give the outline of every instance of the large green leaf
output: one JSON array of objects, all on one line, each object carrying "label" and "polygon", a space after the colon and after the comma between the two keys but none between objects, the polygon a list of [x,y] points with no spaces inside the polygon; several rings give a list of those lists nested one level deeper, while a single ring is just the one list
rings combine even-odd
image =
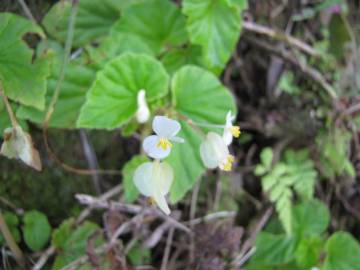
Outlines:
[{"label": "large green leaf", "polygon": [[48,65],[46,59],[38,59],[33,62],[33,51],[29,48],[23,40],[24,35],[29,32],[44,35],[40,27],[21,17],[10,13],[2,13],[0,16],[0,85],[4,90],[6,95],[10,98],[23,104],[35,107],[39,109],[43,109],[45,104],[46,78],[48,75]]},{"label": "large green leaf", "polygon": [[180,114],[198,123],[207,123],[224,125],[227,112],[232,110],[232,114],[236,114],[236,107],[234,98],[230,93],[213,74],[199,67],[193,66],[185,66],[175,73],[171,83],[173,95],[173,105]]},{"label": "large green leaf", "polygon": [[227,0],[184,0],[183,5],[183,11],[186,16],[187,14],[187,29],[192,43],[197,44],[202,46],[205,60],[209,68],[218,73],[222,70],[224,66],[229,59],[234,49],[240,34],[242,21],[238,8],[229,4]]},{"label": "large green leaf", "polygon": [[51,233],[51,227],[46,216],[42,213],[37,211],[29,211],[24,216],[24,224],[23,228],[24,238],[25,242],[30,249],[34,251],[38,251],[42,249],[48,241],[50,237]]},{"label": "large green leaf", "polygon": [[[174,109],[183,117],[190,119],[195,122],[200,123],[225,124],[225,117],[228,111],[236,112],[235,102],[232,96],[226,88],[222,86],[218,79],[211,73],[201,68],[194,66],[185,66],[174,74],[171,85],[172,91],[172,101]],[[199,149],[202,132],[194,129],[187,124],[186,121],[181,121],[182,129],[180,135],[187,141],[182,145],[174,148],[168,160],[175,170],[175,179],[171,189],[170,196],[172,201],[175,202],[182,198],[187,191],[192,188],[205,169],[200,158]]]},{"label": "large green leaf", "polygon": [[[257,236],[255,245],[256,247],[256,252],[251,259],[250,263],[246,269],[252,270],[253,269],[277,269],[271,266],[280,266],[288,263],[294,259],[296,249],[297,245],[297,241],[294,237],[290,237],[285,235],[275,235],[263,232]],[[279,267],[278,269],[284,269]]]},{"label": "large green leaf", "polygon": [[159,53],[168,46],[174,46],[179,45],[187,41],[187,36],[185,26],[185,19],[178,8],[168,0],[149,0],[142,3],[132,5],[125,9],[120,20],[114,25],[114,30],[135,34],[142,38],[156,54]]},{"label": "large green leaf", "polygon": [[101,67],[102,67],[110,60],[124,53],[142,53],[146,54],[153,55],[153,51],[149,47],[139,36],[128,33],[123,33],[116,31],[112,31],[109,36],[104,39],[100,46],[95,49],[92,47],[87,48],[90,54],[91,60]]},{"label": "large green leaf", "polygon": [[[78,118],[81,106],[84,104],[87,91],[88,91],[95,77],[95,70],[82,64],[78,61],[70,62],[67,66],[64,79],[61,86],[60,94],[50,121],[49,127],[62,128],[75,128],[77,119]],[[21,106],[17,112],[17,116],[22,119],[27,119],[38,124],[42,124],[45,116],[46,110],[42,111],[26,106]],[[54,61],[52,67],[52,72],[48,82],[48,90],[46,96],[47,105],[49,104],[55,89],[58,79],[60,64],[58,61]]]},{"label": "large green leaf", "polygon": [[325,270],[358,270],[360,265],[360,247],[359,243],[355,240],[353,236],[346,232],[337,232],[330,237],[327,242],[325,247],[327,254],[324,265],[322,269]]},{"label": "large green leaf", "polygon": [[135,201],[139,194],[139,192],[135,185],[133,181],[133,176],[136,169],[139,165],[148,161],[147,157],[142,155],[139,155],[135,156],[129,161],[125,164],[122,170],[123,182],[124,193],[125,201],[128,203]]},{"label": "large green leaf", "polygon": [[[75,24],[73,44],[75,46],[82,46],[92,41],[97,41],[101,38],[109,33],[111,27],[120,17],[120,9],[122,5],[122,1],[114,0],[104,0],[100,1],[96,0],[80,0]],[[43,19],[43,24],[50,35],[58,40],[58,41],[65,42],[69,21],[71,11],[72,1],[60,1],[53,6]]]},{"label": "large green leaf", "polygon": [[329,224],[330,220],[330,214],[327,206],[323,203],[316,200],[303,203],[293,208],[292,215],[293,213],[293,231],[300,237],[321,235],[327,228]]},{"label": "large green leaf", "polygon": [[147,55],[133,54],[125,54],[116,58],[105,65],[104,69],[97,73],[96,79],[87,96],[86,102],[82,108],[78,121],[78,127],[112,129],[120,126],[132,118],[137,110],[137,92],[143,88],[146,92],[146,98],[148,102],[153,101],[166,95],[168,91],[168,76],[162,64],[153,58]]},{"label": "large green leaf", "polygon": [[197,134],[195,130],[189,126],[186,122],[180,121],[182,127],[181,132],[177,135],[185,139],[185,143],[180,145],[179,144],[175,144],[171,153],[171,154],[167,160],[172,166],[174,170],[174,181],[171,187],[170,194],[170,200],[174,203],[178,201],[183,198],[187,191],[191,189],[199,178],[205,172],[205,168],[202,163],[200,156],[199,149],[201,141],[201,137]]}]

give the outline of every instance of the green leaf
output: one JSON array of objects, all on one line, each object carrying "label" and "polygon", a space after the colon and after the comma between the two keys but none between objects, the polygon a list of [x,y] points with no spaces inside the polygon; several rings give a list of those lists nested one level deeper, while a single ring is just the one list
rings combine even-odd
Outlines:
[{"label": "green leaf", "polygon": [[139,155],[135,156],[129,161],[125,164],[122,170],[123,180],[124,194],[125,198],[125,202],[130,203],[136,200],[139,194],[138,190],[134,184],[133,180],[133,176],[134,172],[139,165],[143,163],[148,161],[147,157],[142,155]]},{"label": "green leaf", "polygon": [[228,4],[227,0],[183,0],[183,11],[186,16],[187,14],[187,29],[192,43],[203,47],[204,59],[208,66],[217,73],[220,73],[230,57],[234,49],[240,34],[242,22],[240,13],[236,7]]},{"label": "green leaf", "polygon": [[[109,33],[111,27],[120,17],[120,9],[122,5],[122,1],[114,0],[105,0],[101,1],[95,0],[80,0],[75,25],[73,43],[74,46],[82,46],[87,44],[92,41],[97,41]],[[69,23],[69,19],[72,5],[71,1],[60,1],[54,5],[44,18],[42,22],[48,33],[57,40],[65,43]]]},{"label": "green leaf", "polygon": [[[273,269],[272,266],[280,266],[284,264],[288,263],[294,259],[296,249],[298,241],[294,237],[290,237],[285,235],[275,235],[265,232],[261,232],[257,237],[255,243],[256,251],[253,257],[251,258],[249,267],[245,269],[259,269],[255,264],[260,264],[264,266],[263,270],[264,269]],[[277,269],[283,269],[282,267]]]},{"label": "green leaf", "polygon": [[113,59],[118,56],[125,53],[141,53],[148,54],[152,56],[153,54],[152,50],[149,47],[141,38],[135,35],[128,33],[120,33],[116,31],[112,31],[108,37],[102,42],[98,48],[94,49],[91,47],[87,48],[90,53],[90,56],[93,61],[101,67],[103,67],[109,60]]},{"label": "green leaf", "polygon": [[[218,79],[211,73],[201,68],[193,66],[185,66],[174,74],[171,85],[172,91],[172,101],[174,109],[182,116],[188,118],[198,123],[224,124],[226,115],[229,110],[236,114],[235,102],[232,96],[226,88],[222,86]],[[176,202],[182,198],[188,190],[192,188],[201,175],[205,170],[200,157],[199,148],[201,142],[201,138],[198,132],[188,125],[185,121],[181,121],[182,129],[179,135],[185,139],[185,143],[179,146],[175,146],[168,160],[174,169],[175,178],[170,193],[171,202]]]},{"label": "green leaf", "polygon": [[197,46],[188,46],[190,47],[182,48],[174,48],[164,55],[164,56],[161,60],[165,67],[169,73],[169,74],[173,74],[174,73],[182,67],[186,65],[194,65],[203,66],[202,60],[201,57],[201,47]]},{"label": "green leaf", "polygon": [[132,264],[133,265],[138,266],[136,265],[146,264],[150,264],[151,262],[151,253],[149,249],[146,249],[143,247],[138,243],[136,243],[130,250],[128,254],[128,256]]},{"label": "green leaf", "polygon": [[341,58],[345,55],[346,44],[351,41],[351,34],[350,34],[347,26],[348,22],[346,22],[346,17],[341,14],[337,14],[336,13],[332,14],[331,19],[329,25],[329,34],[330,32],[329,40],[330,44],[329,51],[332,54],[337,58]]},{"label": "green leaf", "polygon": [[273,152],[271,148],[269,147],[267,147],[263,149],[260,155],[260,159],[262,163],[262,165],[267,169],[265,170],[270,170],[273,159]]},{"label": "green leaf", "polygon": [[[65,73],[65,76],[60,90],[60,94],[50,121],[49,127],[56,128],[75,128],[77,119],[79,115],[81,106],[84,104],[87,91],[89,90],[94,79],[95,75],[95,70],[76,61],[68,63]],[[26,106],[21,106],[17,112],[17,117],[21,119],[26,119],[39,124],[43,123],[46,111],[42,111]],[[48,90],[46,96],[46,104],[48,106],[55,90],[58,79],[60,64],[59,62],[54,60],[52,67],[52,72],[48,82]]]},{"label": "green leaf", "polygon": [[129,33],[137,35],[142,38],[145,43],[157,54],[169,46],[178,46],[187,41],[187,36],[185,26],[185,19],[176,5],[167,0],[149,0],[136,4],[132,5],[125,9],[120,20],[118,22],[114,27],[115,32],[116,31]]},{"label": "green leaf", "polygon": [[24,35],[29,32],[44,35],[40,27],[21,17],[10,13],[0,13],[0,85],[8,97],[25,105],[32,106],[39,109],[44,109],[45,103],[46,79],[48,75],[48,65],[45,59],[38,59],[33,62],[33,51],[29,48],[23,40]]},{"label": "green leaf", "polygon": [[125,54],[116,58],[105,65],[104,69],[97,73],[96,79],[86,98],[86,102],[81,110],[77,125],[79,127],[112,129],[120,126],[131,119],[135,115],[137,108],[137,93],[143,88],[146,92],[147,103],[153,101],[166,95],[168,91],[168,76],[162,64],[148,55]]},{"label": "green leaf", "polygon": [[318,260],[323,247],[323,242],[324,242],[321,238],[317,236],[318,237],[303,238],[298,245],[295,256],[296,256],[296,262],[300,269],[307,270],[307,269],[311,269],[318,264]]},{"label": "green leaf", "polygon": [[39,251],[44,248],[50,237],[51,233],[51,227],[46,216],[42,213],[34,210],[35,211],[26,212],[23,219],[24,222],[23,229],[24,238],[25,242],[30,249],[34,251]]},{"label": "green leaf", "polygon": [[[81,256],[86,255],[86,248],[89,237],[93,235],[95,231],[99,229],[98,225],[90,222],[86,221],[80,226],[74,229],[74,221],[75,220],[71,219],[64,222],[59,228],[54,231],[53,238],[53,245],[59,249],[58,254],[52,267],[53,270],[57,270],[67,265]],[[100,235],[95,242],[95,247],[103,243],[103,239]]]},{"label": "green leaf", "polygon": [[241,11],[248,8],[248,0],[228,0],[228,3],[233,5],[237,6],[240,10]]},{"label": "green leaf", "polygon": [[[18,230],[19,220],[18,218],[14,213],[10,212],[4,212],[3,215],[5,221],[7,225],[9,230],[15,241],[15,242],[19,243],[21,241],[21,237],[19,229]],[[1,246],[5,244],[5,240],[3,236],[0,231],[0,246]]]},{"label": "green leaf", "polygon": [[167,161],[172,167],[174,171],[174,180],[170,190],[170,199],[173,204],[183,198],[188,190],[189,190],[194,186],[196,182],[205,171],[205,168],[202,163],[200,156],[199,149],[201,141],[200,137],[194,129],[189,126],[186,122],[180,121],[181,126],[181,130],[178,135],[179,136],[185,139],[185,143],[180,145],[178,144],[174,145],[171,154],[167,159]]},{"label": "green leaf", "polygon": [[230,111],[234,114],[236,114],[236,107],[234,97],[230,93],[213,74],[199,67],[193,66],[185,66],[173,75],[171,86],[172,86],[173,100],[172,100],[174,108],[182,115],[192,120],[196,123],[206,123],[224,125],[227,112]]},{"label": "green leaf", "polygon": [[360,263],[360,248],[359,243],[355,240],[353,236],[346,232],[337,232],[331,236],[326,243],[325,249],[327,254],[322,270],[358,270]]},{"label": "green leaf", "polygon": [[320,201],[316,200],[303,203],[293,208],[293,230],[299,237],[310,236],[314,236],[321,235],[327,228],[329,224],[330,220],[330,214],[328,209],[326,205]]}]

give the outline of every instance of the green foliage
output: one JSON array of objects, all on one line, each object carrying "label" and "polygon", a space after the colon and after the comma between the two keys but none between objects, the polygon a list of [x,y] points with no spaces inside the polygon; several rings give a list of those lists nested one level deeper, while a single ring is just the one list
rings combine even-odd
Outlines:
[{"label": "green foliage", "polygon": [[294,81],[294,73],[289,71],[282,74],[282,75],[279,82],[279,86],[280,90],[289,94],[294,95],[298,95],[301,93],[301,89]]},{"label": "green foliage", "polygon": [[[19,243],[21,240],[21,236],[20,232],[18,228],[19,223],[19,219],[14,213],[10,212],[6,211],[8,212],[4,212],[3,215],[5,221],[7,225],[9,230],[15,241],[15,242]],[[0,246],[2,246],[5,244],[5,240],[3,236],[0,231]]]},{"label": "green foliage", "polygon": [[324,264],[323,270],[358,270],[360,263],[360,247],[359,243],[355,240],[353,236],[346,232],[337,232],[330,237],[326,243],[325,249],[327,254]]},{"label": "green foliage", "polygon": [[[61,86],[59,97],[54,109],[49,125],[52,128],[75,128],[77,119],[81,108],[85,101],[85,96],[93,81],[95,76],[95,69],[83,64],[80,58],[69,63],[65,71],[65,76]],[[51,64],[51,74],[48,80],[48,84],[46,96],[46,106],[48,106],[55,90],[56,85],[59,78],[61,64],[63,52],[56,52],[55,49],[49,46],[57,46],[57,43],[51,45],[47,45],[46,53],[51,55],[52,59]],[[44,110],[41,111],[27,106],[21,106],[17,112],[17,116],[21,119],[26,119],[39,124],[43,123],[46,111]]]},{"label": "green foliage", "polygon": [[351,133],[348,132],[339,128],[335,128],[326,132],[324,131],[320,132],[316,139],[317,145],[319,151],[321,164],[322,165],[321,172],[325,177],[329,179],[333,179],[337,175],[347,174],[352,177],[355,177],[355,170],[351,162],[348,157],[349,146],[350,146]]},{"label": "green foliage", "polygon": [[315,200],[300,204],[294,207],[293,212],[294,233],[292,235],[282,234],[274,234],[267,232],[261,232],[257,237],[255,245],[256,247],[256,252],[250,261],[246,269],[253,270],[267,269],[268,270],[283,269],[302,270],[306,270],[319,264],[320,257],[323,247],[323,235],[329,224],[329,212],[325,204],[319,201]]},{"label": "green foliage", "polygon": [[[86,248],[88,239],[99,229],[98,225],[90,222],[86,221],[81,225],[76,228],[75,227],[74,219],[70,219],[63,222],[60,227],[56,229],[53,233],[52,238],[52,243],[58,251],[58,254],[52,267],[53,270],[57,270],[62,268],[86,253]],[[98,236],[95,240],[95,246],[97,246],[104,242],[102,236]]]},{"label": "green foliage", "polygon": [[[149,103],[166,95],[168,91],[168,76],[162,64],[150,56],[141,54],[129,54],[119,56],[105,65],[104,69],[98,72],[94,83],[87,96],[86,101],[81,110],[77,125],[79,127],[94,128],[113,129],[120,126],[131,119],[134,116],[137,109],[137,93],[143,88],[146,92],[146,98]],[[148,72],[151,71],[151,76]]]},{"label": "green foliage", "polygon": [[209,68],[219,74],[229,59],[232,52],[240,35],[242,20],[238,9],[226,0],[185,0],[183,3],[183,11],[187,18],[187,29],[192,43],[202,46],[203,50],[203,56],[206,63]]},{"label": "green foliage", "polygon": [[39,251],[44,248],[50,237],[51,233],[51,227],[45,214],[34,210],[35,211],[26,212],[23,218],[24,225],[23,226],[23,230],[24,238],[25,242],[30,249],[34,251]]},{"label": "green foliage", "polygon": [[168,0],[148,0],[130,6],[124,9],[121,19],[118,22],[114,27],[115,32],[116,31],[138,35],[156,54],[161,52],[168,47],[177,46],[187,41],[187,37],[185,27],[185,19],[181,13],[179,8]]},{"label": "green foliage", "polygon": [[342,15],[333,13],[331,19],[329,26],[329,34],[330,32],[329,41],[330,46],[329,48],[329,52],[335,56],[337,58],[341,58],[344,56],[345,52],[345,47],[347,43],[351,41],[351,35],[347,26],[346,18]]},{"label": "green foliage", "polygon": [[308,152],[305,150],[295,152],[291,150],[286,151],[282,160],[278,162],[270,169],[270,159],[273,155],[267,147],[261,154],[261,164],[258,165],[255,171],[257,175],[262,176],[262,186],[265,192],[268,192],[270,201],[274,203],[280,219],[287,233],[291,234],[293,229],[292,220],[292,201],[294,192],[304,200],[307,200],[313,198],[314,189],[317,173],[314,168],[314,164],[308,157]]},{"label": "green foliage", "polygon": [[146,249],[142,247],[139,243],[136,243],[130,250],[128,254],[128,257],[131,263],[136,266],[138,265],[149,264],[151,260],[151,253],[149,249]]},{"label": "green foliage", "polygon": [[[74,38],[73,42],[74,46],[82,46],[87,44],[92,41],[97,41],[104,36],[109,33],[111,27],[120,16],[120,9],[123,1],[111,0],[103,0],[100,5],[99,0],[80,0],[79,3],[78,12],[75,24],[74,34]],[[65,43],[66,35],[67,33],[72,4],[71,1],[60,1],[54,5],[44,18],[42,23],[50,35],[59,41]]]},{"label": "green foliage", "polygon": [[147,157],[142,155],[138,155],[133,157],[132,158],[132,159],[126,163],[122,169],[123,183],[124,190],[125,202],[130,203],[136,200],[139,194],[139,193],[133,181],[133,177],[135,169],[141,164],[148,161]]},{"label": "green foliage", "polygon": [[[225,118],[228,111],[236,112],[236,107],[232,96],[213,74],[201,68],[193,66],[185,66],[175,73],[172,79],[171,85],[172,93],[172,104],[174,109],[181,115],[198,123],[205,123],[224,124]],[[199,148],[201,141],[200,133],[192,128],[186,121],[181,121],[182,131],[178,134],[185,139],[186,143],[180,146],[175,146],[168,160],[174,169],[175,178],[170,193],[170,197],[173,202],[179,201],[192,186],[193,186],[205,169],[200,158]]]},{"label": "green foliage", "polygon": [[33,63],[33,52],[23,40],[24,35],[28,33],[35,33],[44,36],[41,28],[33,23],[19,16],[8,13],[0,13],[0,86],[8,97],[25,105],[31,106],[40,109],[44,109],[45,102],[46,78],[48,75],[48,65],[46,59],[36,59]]}]

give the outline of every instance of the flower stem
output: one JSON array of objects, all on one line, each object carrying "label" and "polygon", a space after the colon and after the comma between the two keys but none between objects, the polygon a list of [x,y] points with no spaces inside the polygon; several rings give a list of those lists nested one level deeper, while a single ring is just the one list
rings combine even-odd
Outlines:
[{"label": "flower stem", "polygon": [[23,254],[21,250],[15,241],[6,223],[2,213],[0,209],[0,230],[6,241],[10,249],[14,255],[16,261],[23,269],[25,265],[25,262]]},{"label": "flower stem", "polygon": [[0,86],[0,94],[3,100],[8,113],[9,117],[14,128],[18,126],[18,122],[17,122],[16,118],[9,101],[5,94],[4,93],[1,87],[1,83]]}]

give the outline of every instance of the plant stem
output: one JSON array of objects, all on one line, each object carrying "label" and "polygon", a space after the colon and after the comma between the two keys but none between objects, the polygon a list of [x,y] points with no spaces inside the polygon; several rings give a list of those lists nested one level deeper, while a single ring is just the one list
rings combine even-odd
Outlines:
[{"label": "plant stem", "polygon": [[18,126],[18,122],[17,121],[15,115],[9,102],[8,99],[4,93],[1,87],[1,83],[0,86],[0,94],[3,100],[7,110],[9,117],[14,128]]},{"label": "plant stem", "polygon": [[0,230],[4,237],[10,249],[14,255],[16,261],[23,269],[25,265],[25,262],[23,254],[21,250],[15,241],[9,230],[2,213],[0,209]]},{"label": "plant stem", "polygon": [[78,0],[73,0],[72,3],[71,15],[70,16],[67,36],[65,46],[64,54],[62,63],[60,71],[59,78],[56,85],[55,90],[48,108],[44,121],[44,128],[46,129],[50,120],[51,117],[54,110],[54,107],[58,99],[60,92],[62,83],[64,79],[65,75],[66,68],[68,63],[69,62],[73,39],[75,22],[78,8]]}]

